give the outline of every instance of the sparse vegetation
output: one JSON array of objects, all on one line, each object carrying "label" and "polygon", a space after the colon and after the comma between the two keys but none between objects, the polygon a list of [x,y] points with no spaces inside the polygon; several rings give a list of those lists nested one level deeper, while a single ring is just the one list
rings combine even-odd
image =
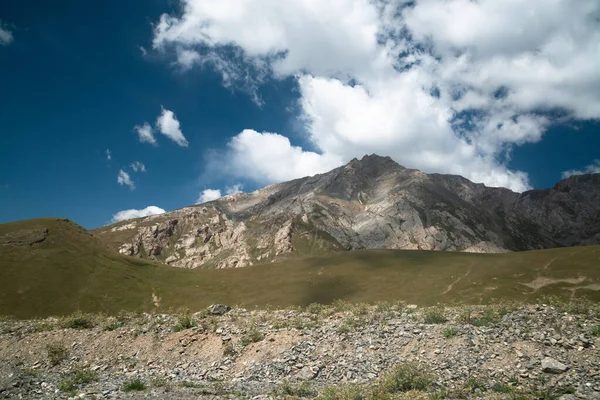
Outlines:
[{"label": "sparse vegetation", "polygon": [[98,380],[98,377],[96,373],[87,369],[79,369],[72,372],[63,375],[60,381],[57,383],[57,387],[61,392],[73,394],[78,387],[85,385]]},{"label": "sparse vegetation", "polygon": [[54,342],[47,344],[46,349],[49,361],[52,366],[58,365],[66,358],[67,354],[67,349],[65,345],[61,342]]},{"label": "sparse vegetation", "polygon": [[313,397],[317,395],[317,392],[311,384],[307,382],[293,384],[285,380],[276,391],[276,395],[290,396],[301,397]]},{"label": "sparse vegetation", "polygon": [[499,382],[495,383],[490,387],[493,392],[506,394],[513,393],[514,389],[511,385]]},{"label": "sparse vegetation", "polygon": [[434,381],[434,377],[430,370],[423,365],[413,362],[407,362],[398,365],[390,371],[384,375],[379,385],[379,389],[384,392],[393,394],[394,393],[405,392],[413,390],[422,391],[428,390],[431,385]]},{"label": "sparse vegetation", "polygon": [[254,325],[252,325],[246,334],[241,338],[240,342],[242,345],[244,347],[252,343],[258,342],[264,339],[264,334]]},{"label": "sparse vegetation", "polygon": [[190,309],[182,309],[178,314],[178,319],[176,324],[173,328],[174,331],[177,332],[187,329],[189,329],[195,326],[195,322],[191,313]]},{"label": "sparse vegetation", "polygon": [[596,325],[592,330],[591,333],[593,336],[600,337],[600,325]]},{"label": "sparse vegetation", "polygon": [[146,389],[146,384],[141,379],[137,378],[134,379],[129,381],[128,381],[123,384],[123,391],[127,392],[134,391],[142,391]]},{"label": "sparse vegetation", "polygon": [[94,317],[90,314],[86,314],[79,311],[66,318],[65,319],[62,324],[63,327],[78,330],[94,328],[95,324]]},{"label": "sparse vegetation", "polygon": [[200,389],[204,389],[205,387],[206,386],[200,383],[188,381],[182,381],[179,385],[179,386],[187,388]]},{"label": "sparse vegetation", "polygon": [[451,338],[457,335],[458,333],[458,331],[453,327],[446,327],[443,332],[444,337],[447,338]]},{"label": "sparse vegetation", "polygon": [[465,386],[469,389],[471,393],[484,392],[487,390],[485,383],[481,380],[475,377],[469,377],[465,383]]},{"label": "sparse vegetation", "polygon": [[425,310],[424,315],[424,323],[429,324],[440,324],[444,323],[448,321],[448,319],[445,314],[445,310],[441,307],[428,308],[430,309]]},{"label": "sparse vegetation", "polygon": [[339,387],[335,386],[328,387],[322,390],[318,395],[317,400],[366,400],[368,395],[368,390],[363,386],[356,384]]},{"label": "sparse vegetation", "polygon": [[152,386],[155,387],[167,388],[167,389],[171,388],[171,384],[166,380],[161,378],[155,378],[157,379],[153,379],[151,383]]},{"label": "sparse vegetation", "polygon": [[106,321],[103,327],[103,330],[108,331],[113,331],[118,329],[124,326],[125,322],[124,321],[114,317],[109,317]]}]

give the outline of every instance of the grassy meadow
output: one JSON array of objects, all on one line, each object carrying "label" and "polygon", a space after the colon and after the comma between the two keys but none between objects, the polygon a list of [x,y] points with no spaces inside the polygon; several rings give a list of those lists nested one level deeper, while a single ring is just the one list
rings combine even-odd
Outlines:
[{"label": "grassy meadow", "polygon": [[533,301],[543,296],[554,295],[568,299],[582,297],[600,302],[600,246],[576,247],[502,254],[477,254],[446,252],[393,250],[366,250],[335,253],[318,257],[302,258],[238,269],[216,270],[207,269],[187,270],[164,266],[140,259],[123,256],[107,250],[105,245],[87,231],[70,221],[59,219],[39,219],[0,225],[0,314],[23,318],[70,314],[76,311],[115,314],[122,310],[156,312],[167,312],[184,307],[195,311],[217,302],[248,307],[277,307],[302,306],[314,303],[329,304],[337,300],[352,302],[404,301],[421,305],[448,304],[485,304],[501,299]]}]

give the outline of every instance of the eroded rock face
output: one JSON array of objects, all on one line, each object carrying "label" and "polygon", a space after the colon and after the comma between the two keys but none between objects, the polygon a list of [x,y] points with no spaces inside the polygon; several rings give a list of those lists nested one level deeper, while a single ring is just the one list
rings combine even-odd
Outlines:
[{"label": "eroded rock face", "polygon": [[315,255],[331,251],[371,248],[438,250],[476,252],[503,252],[600,243],[600,174],[575,176],[560,182],[551,189],[531,191],[519,194],[503,188],[489,188],[458,176],[423,173],[402,167],[389,158],[372,155],[356,160],[327,173],[270,186],[254,192],[231,195],[209,203],[185,208],[165,214],[127,221],[101,228],[93,232],[101,239],[122,243],[118,249],[121,253],[151,259],[177,267],[233,268],[280,260],[296,255]]}]

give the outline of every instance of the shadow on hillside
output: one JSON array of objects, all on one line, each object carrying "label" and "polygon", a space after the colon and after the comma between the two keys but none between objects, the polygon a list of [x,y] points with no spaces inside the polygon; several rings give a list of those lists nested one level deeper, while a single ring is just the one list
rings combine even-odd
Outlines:
[{"label": "shadow on hillside", "polygon": [[336,300],[343,300],[351,297],[351,295],[357,291],[357,286],[351,281],[344,277],[339,276],[335,277],[321,277],[311,280],[307,284],[307,292],[304,298],[300,301],[301,305],[306,306],[313,303],[326,304],[331,304]]}]

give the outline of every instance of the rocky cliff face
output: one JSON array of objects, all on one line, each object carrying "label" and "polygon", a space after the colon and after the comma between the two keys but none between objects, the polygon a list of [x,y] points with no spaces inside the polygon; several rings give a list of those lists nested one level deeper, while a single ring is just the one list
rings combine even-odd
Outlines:
[{"label": "rocky cliff face", "polygon": [[520,194],[501,188],[490,188],[457,176],[424,173],[402,167],[389,158],[370,155],[327,173],[270,186],[254,192],[231,195],[209,203],[188,207],[161,215],[118,223],[97,229],[94,233],[121,253],[151,259],[178,267],[193,268],[201,267],[230,268],[275,261],[290,257],[314,255],[326,252],[368,248],[412,249],[481,252],[503,252],[600,243],[600,174],[575,176],[560,182],[552,189],[530,191]]}]

